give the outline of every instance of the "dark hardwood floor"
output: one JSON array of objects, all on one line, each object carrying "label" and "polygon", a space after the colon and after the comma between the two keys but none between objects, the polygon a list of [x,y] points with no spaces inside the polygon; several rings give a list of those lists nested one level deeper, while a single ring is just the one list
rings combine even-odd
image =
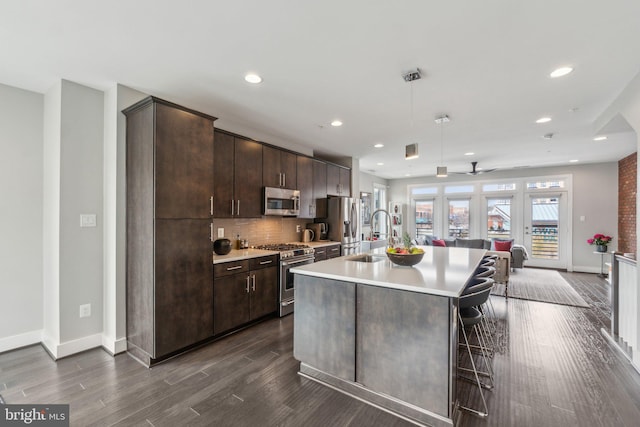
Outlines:
[{"label": "dark hardwood floor", "polygon": [[[196,425],[209,426],[406,426],[410,423],[297,375],[298,363],[292,356],[292,315],[281,319],[273,319],[148,370],[124,353],[113,358],[99,348],[54,362],[39,345],[0,354],[0,393],[7,403],[71,403],[71,425],[160,426]],[[464,413],[459,420],[460,426],[637,426],[640,421],[640,376],[601,334],[600,329],[609,327],[609,286],[594,274],[561,273],[592,307],[581,308],[492,296],[499,320],[498,352],[495,356],[496,388],[487,394],[490,415],[486,420]],[[469,403],[478,406],[477,391],[470,388]],[[470,387],[461,384],[461,393]]]}]

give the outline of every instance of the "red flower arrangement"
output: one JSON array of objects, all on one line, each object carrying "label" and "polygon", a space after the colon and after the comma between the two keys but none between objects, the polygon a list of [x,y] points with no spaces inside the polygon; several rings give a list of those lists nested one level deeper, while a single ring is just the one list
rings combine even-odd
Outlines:
[{"label": "red flower arrangement", "polygon": [[591,245],[600,245],[605,246],[609,244],[613,238],[614,237],[604,235],[599,233],[593,236],[593,238],[587,239],[587,243]]}]

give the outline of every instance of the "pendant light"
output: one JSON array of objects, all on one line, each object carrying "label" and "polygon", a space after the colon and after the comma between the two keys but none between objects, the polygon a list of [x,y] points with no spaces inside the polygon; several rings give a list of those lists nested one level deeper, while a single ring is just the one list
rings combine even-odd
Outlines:
[{"label": "pendant light", "polygon": [[[410,123],[411,133],[413,136],[413,113],[414,109],[413,92],[413,81],[421,78],[420,70],[417,67],[416,70],[405,74],[403,76],[404,81],[410,83]],[[418,148],[418,144],[416,143],[405,145],[405,160],[415,159],[419,157]]]},{"label": "pendant light", "polygon": [[[440,164],[443,164],[443,127],[444,123],[450,122],[448,115],[444,114],[435,118],[435,122],[440,124],[441,136],[440,141],[441,149],[441,153]],[[447,177],[447,166],[437,166],[437,170],[436,177],[441,178]]]}]

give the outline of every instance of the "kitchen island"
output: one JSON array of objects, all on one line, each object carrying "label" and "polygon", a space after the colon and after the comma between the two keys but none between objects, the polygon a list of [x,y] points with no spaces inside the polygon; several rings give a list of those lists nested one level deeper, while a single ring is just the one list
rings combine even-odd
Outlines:
[{"label": "kitchen island", "polygon": [[485,250],[425,246],[423,260],[414,267],[400,267],[392,264],[381,249],[362,255],[342,257],[293,269],[295,277],[294,357],[301,362],[299,374],[329,386],[398,415],[426,425],[453,425],[456,414],[457,322],[458,298],[485,254]]}]

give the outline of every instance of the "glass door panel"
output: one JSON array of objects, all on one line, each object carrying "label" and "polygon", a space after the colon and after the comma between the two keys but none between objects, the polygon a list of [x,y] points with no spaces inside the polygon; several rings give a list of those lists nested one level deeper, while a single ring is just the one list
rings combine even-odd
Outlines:
[{"label": "glass door panel", "polygon": [[470,234],[470,199],[464,199],[462,200],[449,200],[448,205],[448,216],[449,220],[448,233],[448,237],[454,238],[458,237],[463,238],[468,238]]},{"label": "glass door panel", "polygon": [[415,223],[416,237],[429,236],[434,236],[434,200],[415,200]]},{"label": "glass door panel", "polygon": [[525,243],[529,256],[529,261],[525,264],[542,267],[560,268],[567,267],[563,249],[565,244],[562,240],[566,226],[566,215],[565,202],[562,196],[532,196],[527,201],[525,223]]},{"label": "glass door panel", "polygon": [[492,238],[507,239],[511,238],[511,205],[512,199],[510,198],[505,199],[501,198],[487,198],[487,237]]}]

